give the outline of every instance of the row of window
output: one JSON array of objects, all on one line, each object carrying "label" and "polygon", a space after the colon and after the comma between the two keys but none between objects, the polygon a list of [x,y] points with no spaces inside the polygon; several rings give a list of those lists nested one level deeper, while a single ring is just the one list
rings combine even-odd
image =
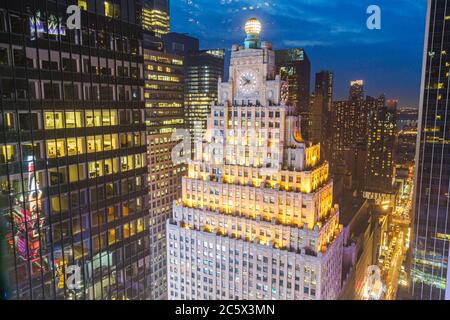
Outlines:
[{"label": "row of window", "polygon": [[[126,148],[136,146],[140,146],[145,142],[141,140],[141,134],[124,133],[120,135],[120,145],[119,142],[119,134],[111,134],[83,137],[79,137],[51,140],[46,140],[46,150],[47,158],[58,158],[68,156],[74,156],[89,153],[96,153],[106,151],[118,150],[120,148]],[[16,144],[6,144],[0,146],[0,164],[5,163],[12,163],[21,160],[26,161],[31,157],[38,159],[42,159],[42,152],[40,143],[26,144],[22,145],[22,154]],[[130,161],[129,166],[138,168],[142,167],[144,160]],[[140,155],[131,155],[135,157],[140,158]]]},{"label": "row of window", "polygon": [[[0,46],[0,65],[13,65],[17,67],[26,67],[30,69],[40,68],[41,70],[52,71],[59,71],[61,66],[61,71],[70,72],[77,72],[90,73],[95,75],[114,76],[122,78],[126,78],[141,79],[141,69],[137,67],[129,67],[127,62],[123,62],[120,60],[110,60],[103,58],[92,57],[91,59],[83,57],[83,68],[79,68],[79,59],[66,57],[62,57],[60,62],[59,53],[55,52],[54,57],[55,61],[41,58],[36,65],[36,59],[30,56],[29,53],[26,57],[22,48],[13,48],[11,56],[9,48]],[[48,51],[40,51],[39,56],[48,56]]]},{"label": "row of window", "polygon": [[[228,111],[228,118],[237,118],[240,114],[240,118],[252,118],[252,112],[250,111],[244,112],[246,111],[241,111],[240,113],[237,111]],[[278,111],[268,111],[267,114],[269,118],[280,118],[280,112]],[[264,111],[256,111],[255,113],[255,117],[258,118],[265,118],[266,116],[266,112]],[[224,111],[214,111],[214,117],[224,117]]]},{"label": "row of window", "polygon": [[[122,53],[135,54],[142,54],[142,49],[141,42],[135,38],[127,36],[116,35],[110,32],[101,31],[102,26],[98,26],[98,30],[87,29],[83,28],[81,33],[75,32],[66,28],[64,19],[51,13],[46,18],[46,13],[39,10],[32,15],[7,14],[2,10],[0,10],[0,32],[8,32],[22,36],[24,35],[31,40],[42,39],[74,43]],[[104,13],[106,17],[120,18],[120,6],[107,1],[104,1],[105,9]],[[58,25],[54,28],[50,28],[49,24],[58,19]]]},{"label": "row of window", "polygon": [[59,100],[63,99],[68,101],[75,100],[86,100],[103,101],[107,100],[120,101],[141,101],[141,93],[143,89],[137,87],[108,85],[88,84],[83,85],[83,91],[81,91],[81,83],[63,83],[55,81],[45,80],[40,81],[36,80],[15,79],[2,79],[1,92],[3,99],[30,99]]},{"label": "row of window", "polygon": [[[78,128],[104,127],[122,125],[128,125],[132,124],[137,125],[142,123],[142,113],[138,110],[116,110],[105,109],[101,110],[67,111],[44,111],[44,123],[43,127],[48,130],[51,129]],[[15,130],[19,128],[22,130],[38,130],[42,129],[40,117],[40,113],[36,112],[18,112],[18,120],[15,112],[5,112],[0,114],[0,126],[7,130]]]}]

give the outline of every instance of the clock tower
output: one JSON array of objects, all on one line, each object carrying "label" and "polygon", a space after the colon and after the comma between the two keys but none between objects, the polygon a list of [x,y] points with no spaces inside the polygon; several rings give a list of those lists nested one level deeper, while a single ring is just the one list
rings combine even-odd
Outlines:
[{"label": "clock tower", "polygon": [[285,105],[287,102],[287,83],[281,80],[279,75],[276,75],[275,54],[270,43],[260,41],[260,35],[262,28],[260,21],[255,18],[252,18],[246,21],[245,28],[246,36],[244,46],[233,45],[229,70],[229,81],[224,83],[219,83],[219,102],[223,104],[227,103],[236,105],[247,104],[278,105]]},{"label": "clock tower", "polygon": [[[219,84],[219,102],[212,103],[205,137],[195,143],[196,151],[195,158],[188,163],[188,174],[182,179],[182,197],[173,203],[173,217],[167,221],[168,292],[170,299],[203,299],[270,300],[337,299],[341,291],[343,240],[342,226],[339,222],[339,207],[333,204],[333,184],[329,177],[328,163],[320,159],[320,145],[305,141],[300,134],[301,118],[286,100],[285,83],[275,73],[274,53],[270,45],[260,41],[261,24],[255,19],[249,19],[244,27],[247,34],[244,46],[233,46],[230,69],[230,81]],[[291,270],[292,276],[301,279],[299,285],[291,285],[285,274],[273,270],[283,265]],[[268,262],[269,266],[259,270],[257,275],[252,272],[252,264],[259,265]],[[201,278],[209,273],[209,284],[194,281]],[[259,283],[260,278],[269,279],[267,287]],[[229,285],[217,286],[225,279],[231,279]],[[184,281],[186,275],[191,275],[192,282]],[[205,257],[209,257],[209,264],[205,263]]]}]

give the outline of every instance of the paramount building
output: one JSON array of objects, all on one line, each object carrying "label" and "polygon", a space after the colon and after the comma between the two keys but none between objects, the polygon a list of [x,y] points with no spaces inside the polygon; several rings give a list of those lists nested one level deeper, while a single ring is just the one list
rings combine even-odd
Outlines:
[{"label": "paramount building", "polygon": [[333,184],[328,175],[329,165],[320,159],[320,145],[313,145],[303,140],[300,131],[300,117],[294,115],[294,108],[288,104],[288,86],[276,73],[275,56],[270,44],[259,40],[261,25],[257,19],[249,19],[244,27],[247,35],[244,46],[233,45],[230,69],[230,81],[219,84],[218,103],[213,104],[208,121],[208,131],[203,141],[196,143],[198,151],[194,161],[189,162],[188,175],[182,180],[182,198],[174,202],[173,217],[167,222],[168,290],[169,299],[337,299],[341,286],[342,227],[339,223],[339,208],[333,204]]}]

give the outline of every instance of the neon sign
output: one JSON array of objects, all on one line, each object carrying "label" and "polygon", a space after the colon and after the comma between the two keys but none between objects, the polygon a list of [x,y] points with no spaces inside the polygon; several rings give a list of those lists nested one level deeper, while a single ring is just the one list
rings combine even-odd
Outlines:
[{"label": "neon sign", "polygon": [[37,10],[35,16],[30,17],[29,21],[30,23],[30,32],[32,40],[36,39],[37,36],[44,34],[55,36],[66,36],[66,29],[62,22],[62,18],[54,15],[50,15],[47,20],[43,19],[41,12]]},{"label": "neon sign", "polygon": [[[40,189],[35,173],[35,168],[32,157],[30,157],[28,165],[28,187],[26,191],[27,196],[16,200],[16,204],[12,210],[12,221],[14,228],[14,237],[18,258],[24,261],[28,261],[39,268],[43,267],[40,255],[40,251],[42,239],[39,235],[39,229],[43,227],[44,219],[39,216],[42,208],[42,192]],[[14,247],[14,241],[9,244]]]}]

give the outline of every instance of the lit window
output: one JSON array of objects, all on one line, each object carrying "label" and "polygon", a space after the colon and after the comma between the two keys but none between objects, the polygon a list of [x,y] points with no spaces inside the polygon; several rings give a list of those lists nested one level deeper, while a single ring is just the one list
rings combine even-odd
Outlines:
[{"label": "lit window", "polygon": [[87,1],[85,0],[78,0],[78,5],[81,9],[82,7],[82,10],[87,11]]},{"label": "lit window", "polygon": [[108,1],[106,1],[104,2],[105,10],[105,16],[117,19],[118,18],[120,17],[120,8],[118,4],[114,4]]},{"label": "lit window", "polygon": [[0,147],[0,163],[3,163],[14,162],[15,154],[15,150],[16,146],[14,145],[5,145]]}]

